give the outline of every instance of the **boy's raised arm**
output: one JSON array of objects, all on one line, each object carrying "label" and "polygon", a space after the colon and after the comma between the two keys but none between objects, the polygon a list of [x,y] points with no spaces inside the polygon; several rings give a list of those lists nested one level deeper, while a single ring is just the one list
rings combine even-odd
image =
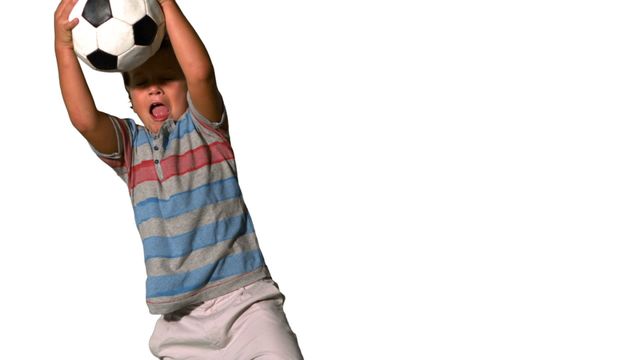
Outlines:
[{"label": "boy's raised arm", "polygon": [[[220,121],[223,111],[222,99],[217,88],[213,64],[205,47],[201,40],[174,0],[158,0],[163,10],[165,16],[167,32],[177,59],[185,76],[189,93],[193,104],[200,114],[212,121]],[[225,121],[223,128],[228,127]]]},{"label": "boy's raised arm", "polygon": [[61,0],[55,12],[55,48],[61,91],[68,114],[73,125],[89,142],[98,152],[110,154],[118,151],[117,139],[113,125],[106,114],[97,110],[91,93],[84,76],[77,57],[74,52],[73,47],[71,30],[78,24],[78,19],[68,20],[69,14],[78,0]]}]

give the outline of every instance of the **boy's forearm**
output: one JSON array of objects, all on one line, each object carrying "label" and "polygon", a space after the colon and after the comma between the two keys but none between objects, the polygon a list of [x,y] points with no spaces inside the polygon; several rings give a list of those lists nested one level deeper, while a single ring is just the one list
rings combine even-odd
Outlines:
[{"label": "boy's forearm", "polygon": [[199,81],[211,81],[215,82],[214,69],[208,53],[204,45],[194,29],[184,15],[174,0],[159,1],[163,9],[165,16],[167,30],[175,53],[178,60],[188,82]]},{"label": "boy's forearm", "polygon": [[[161,5],[165,15],[166,27],[174,52],[186,79],[188,90],[191,96],[192,104],[205,119],[221,119],[223,110],[222,99],[218,91],[213,66],[206,48],[194,29],[180,9],[175,0],[158,0]],[[227,121],[222,124],[223,129],[227,129]]]},{"label": "boy's forearm", "polygon": [[71,48],[64,47],[55,49],[58,69],[60,86],[64,102],[68,112],[72,124],[81,132],[88,130],[98,121],[99,114],[75,53]]}]

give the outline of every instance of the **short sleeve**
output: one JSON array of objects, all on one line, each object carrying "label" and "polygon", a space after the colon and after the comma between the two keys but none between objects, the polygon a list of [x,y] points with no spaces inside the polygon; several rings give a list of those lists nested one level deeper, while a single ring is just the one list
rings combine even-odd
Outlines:
[{"label": "short sleeve", "polygon": [[120,119],[110,115],[108,116],[115,130],[117,142],[117,151],[109,154],[99,152],[94,147],[90,145],[95,154],[104,162],[116,171],[117,174],[122,177],[127,174],[131,163],[132,150],[132,140],[134,137],[137,130],[137,125],[130,119]]},{"label": "short sleeve", "polygon": [[189,110],[188,110],[199,127],[203,128],[210,132],[217,133],[222,133],[226,139],[229,135],[221,129],[222,125],[227,121],[227,115],[226,108],[223,101],[223,111],[220,119],[212,120],[213,119],[208,119],[204,116],[197,110],[193,104],[191,97],[189,93],[187,93],[188,106]]}]

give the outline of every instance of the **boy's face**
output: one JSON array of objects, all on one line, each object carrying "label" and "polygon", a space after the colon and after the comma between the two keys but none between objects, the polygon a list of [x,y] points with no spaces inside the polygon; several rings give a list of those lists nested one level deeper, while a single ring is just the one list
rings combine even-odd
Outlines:
[{"label": "boy's face", "polygon": [[141,66],[129,72],[129,84],[128,89],[133,109],[142,121],[146,128],[156,134],[167,119],[177,120],[187,109],[187,88],[185,78],[172,50],[165,48],[160,50]]}]

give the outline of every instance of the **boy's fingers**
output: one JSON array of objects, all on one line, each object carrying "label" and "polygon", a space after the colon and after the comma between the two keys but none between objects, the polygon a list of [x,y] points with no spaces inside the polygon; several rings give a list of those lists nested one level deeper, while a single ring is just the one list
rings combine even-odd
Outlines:
[{"label": "boy's fingers", "polygon": [[65,6],[68,1],[69,0],[62,0],[58,5],[55,12],[56,14],[60,13]]},{"label": "boy's fingers", "polygon": [[74,18],[66,23],[64,27],[66,31],[67,30],[71,30],[76,26],[78,25],[79,21],[79,19],[78,18]]},{"label": "boy's fingers", "polygon": [[71,0],[67,5],[67,9],[66,7],[65,12],[66,16],[68,16],[71,12],[78,1],[79,0]]},{"label": "boy's fingers", "polygon": [[61,16],[68,17],[76,3],[79,1],[77,0],[63,0],[60,4],[59,8],[61,13]]},{"label": "boy's fingers", "polygon": [[68,19],[70,14],[78,0],[64,0],[61,1],[55,14],[56,22],[58,23],[57,27],[58,26],[67,31],[72,29],[78,24],[79,20],[76,18],[72,19]]},{"label": "boy's fingers", "polygon": [[60,12],[67,7],[68,3],[73,0],[62,0],[58,5],[55,12],[58,13]]}]

